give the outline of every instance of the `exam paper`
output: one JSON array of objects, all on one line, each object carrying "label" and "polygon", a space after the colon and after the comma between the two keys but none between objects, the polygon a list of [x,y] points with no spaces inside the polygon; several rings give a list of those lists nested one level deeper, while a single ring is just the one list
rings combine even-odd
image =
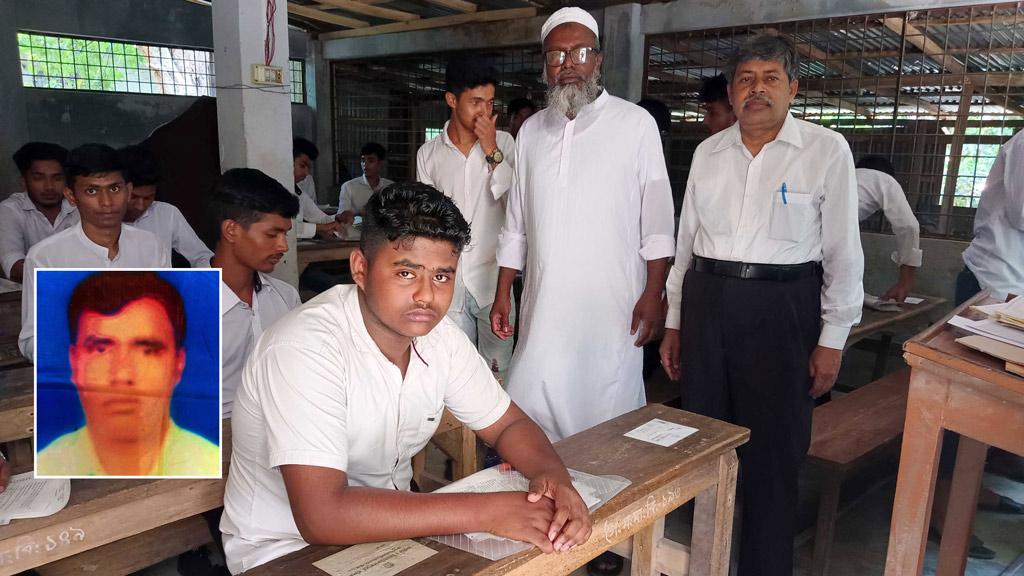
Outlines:
[{"label": "exam paper", "polygon": [[6,490],[0,494],[0,525],[5,525],[14,519],[30,518],[48,516],[57,512],[66,506],[70,496],[70,479],[34,479],[32,471],[12,476]]},{"label": "exam paper", "polygon": [[949,324],[963,329],[970,332],[984,336],[1019,347],[1024,347],[1024,331],[1002,324],[994,320],[990,317],[982,320],[974,320],[961,316],[953,316],[948,321]]},{"label": "exam paper", "polygon": [[[439,489],[434,493],[481,493],[514,491],[523,493],[524,501],[529,487],[529,480],[517,471],[503,471],[496,466],[481,471]],[[487,533],[469,533],[431,537],[431,539],[456,548],[493,560],[498,560],[519,552],[533,548],[532,544],[509,539]],[[591,513],[627,487],[631,483],[627,479],[612,475],[598,476],[570,469],[569,473],[574,487],[586,504]]]},{"label": "exam paper", "polygon": [[434,555],[437,551],[412,540],[403,540],[390,542],[361,544],[353,546],[313,563],[313,565],[333,576],[392,576]]},{"label": "exam paper", "polygon": [[916,305],[921,303],[925,300],[922,298],[909,296],[904,299],[905,304]]},{"label": "exam paper", "polygon": [[886,312],[898,312],[902,310],[898,302],[891,300],[881,300],[876,296],[866,293],[864,295],[863,303],[865,307],[879,311]]},{"label": "exam paper", "polygon": [[664,447],[668,447],[698,431],[698,429],[658,419],[652,419],[646,423],[624,434],[624,436],[635,439],[656,444]]}]

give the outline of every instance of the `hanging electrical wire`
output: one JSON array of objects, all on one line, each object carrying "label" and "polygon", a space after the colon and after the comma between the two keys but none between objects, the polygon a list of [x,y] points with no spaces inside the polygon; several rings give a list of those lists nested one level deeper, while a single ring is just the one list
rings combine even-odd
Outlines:
[{"label": "hanging electrical wire", "polygon": [[276,12],[276,0],[267,0],[266,7],[266,23],[267,25],[265,39],[265,65],[270,66],[273,60],[276,47],[276,35],[274,29],[274,19]]}]

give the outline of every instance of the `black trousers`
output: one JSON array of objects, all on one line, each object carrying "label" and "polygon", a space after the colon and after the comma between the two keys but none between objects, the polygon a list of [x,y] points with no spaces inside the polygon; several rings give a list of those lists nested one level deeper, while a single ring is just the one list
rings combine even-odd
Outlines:
[{"label": "black trousers", "polygon": [[738,449],[741,476],[742,522],[739,549],[739,576],[792,576],[793,567],[793,542],[797,501],[798,474],[809,447],[813,401],[810,397],[809,359],[821,332],[820,277],[814,276],[790,282],[730,278],[689,270],[684,278],[682,303],[681,354],[684,409],[750,428],[751,440]]}]

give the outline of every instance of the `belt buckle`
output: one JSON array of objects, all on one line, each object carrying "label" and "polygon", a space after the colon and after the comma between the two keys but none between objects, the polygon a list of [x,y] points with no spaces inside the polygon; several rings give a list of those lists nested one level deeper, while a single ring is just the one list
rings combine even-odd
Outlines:
[{"label": "belt buckle", "polygon": [[752,276],[752,266],[747,263],[742,263],[740,270],[740,278],[745,279],[750,279]]}]

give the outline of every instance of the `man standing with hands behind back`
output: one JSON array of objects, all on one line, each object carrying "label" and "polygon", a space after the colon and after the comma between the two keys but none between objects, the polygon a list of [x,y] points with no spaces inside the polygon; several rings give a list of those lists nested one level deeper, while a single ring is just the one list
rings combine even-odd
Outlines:
[{"label": "man standing with hands behind back", "polygon": [[726,67],[730,99],[739,122],[703,141],[695,152],[682,207],[676,257],[667,285],[669,309],[661,352],[663,366],[673,379],[683,378],[683,408],[751,428],[751,441],[737,450],[743,475],[739,576],[791,576],[798,473],[809,446],[813,400],[831,389],[839,370],[842,350],[852,325],[859,320],[863,297],[863,261],[857,217],[857,186],[851,149],[841,134],[790,116],[788,105],[797,92],[798,57],[792,45],[781,37],[757,36],[742,44]]}]

